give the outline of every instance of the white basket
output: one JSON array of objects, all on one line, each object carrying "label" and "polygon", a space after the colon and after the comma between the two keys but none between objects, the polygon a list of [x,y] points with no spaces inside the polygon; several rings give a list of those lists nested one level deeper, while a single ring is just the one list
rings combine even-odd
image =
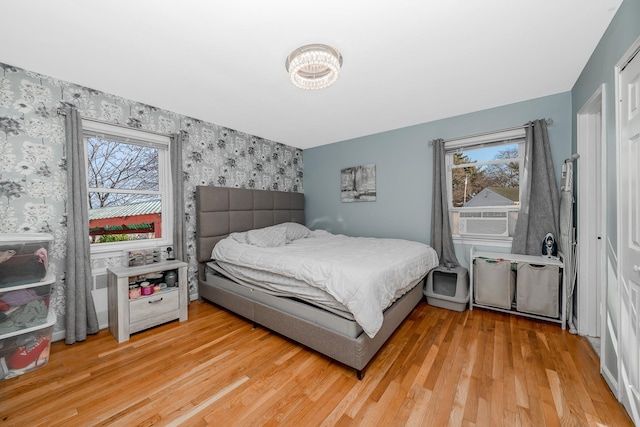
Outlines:
[{"label": "white basket", "polygon": [[475,303],[477,304],[509,309],[511,308],[515,293],[515,273],[512,269],[510,261],[479,258],[476,257],[474,269],[474,295]]},{"label": "white basket", "polygon": [[556,318],[559,318],[559,306],[560,272],[559,267],[554,265],[538,265],[526,263],[519,263],[517,270],[517,287],[516,306],[518,311],[524,312]]}]

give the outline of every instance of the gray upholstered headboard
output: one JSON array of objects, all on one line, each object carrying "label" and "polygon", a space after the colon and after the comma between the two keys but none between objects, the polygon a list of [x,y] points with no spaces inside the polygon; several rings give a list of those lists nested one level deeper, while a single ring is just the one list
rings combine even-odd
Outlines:
[{"label": "gray upholstered headboard", "polygon": [[229,188],[209,186],[196,186],[196,232],[197,258],[199,263],[210,260],[213,248],[217,242],[233,232],[241,232],[287,222],[305,223],[304,205],[305,201],[303,193],[245,189]]}]

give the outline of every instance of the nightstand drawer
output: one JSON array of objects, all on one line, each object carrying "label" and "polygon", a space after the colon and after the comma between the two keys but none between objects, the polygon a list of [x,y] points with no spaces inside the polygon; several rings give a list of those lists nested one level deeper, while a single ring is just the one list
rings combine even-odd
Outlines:
[{"label": "nightstand drawer", "polygon": [[129,301],[130,315],[130,323],[133,330],[133,325],[148,320],[158,323],[175,319],[179,317],[179,295],[178,288],[165,291],[159,293]]}]

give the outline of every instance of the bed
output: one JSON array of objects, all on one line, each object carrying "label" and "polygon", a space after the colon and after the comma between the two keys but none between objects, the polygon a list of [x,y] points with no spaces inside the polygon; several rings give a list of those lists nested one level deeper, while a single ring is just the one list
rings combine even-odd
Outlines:
[{"label": "bed", "polygon": [[[341,300],[335,296],[331,287],[321,290],[339,300],[334,305],[316,302],[313,298],[305,300],[293,293],[263,286],[251,276],[240,276],[229,273],[229,265],[212,257],[214,246],[220,255],[220,248],[226,248],[233,253],[239,246],[233,240],[245,241],[249,234],[255,239],[267,230],[278,230],[286,226],[296,230],[295,224],[304,225],[304,195],[300,193],[242,189],[207,186],[197,186],[196,191],[196,234],[199,296],[247,319],[312,349],[356,370],[358,378],[362,378],[365,367],[396,329],[423,298],[424,278],[429,270],[437,266],[438,261],[434,251],[428,247],[428,255],[422,253],[420,270],[409,268],[413,275],[392,298],[393,302],[371,323],[360,314],[350,313],[352,302]],[[327,236],[320,231],[313,231],[312,234],[294,242],[287,237],[287,247],[297,244],[306,245],[313,239],[320,241]],[[239,260],[245,258],[244,252],[238,255]]]}]

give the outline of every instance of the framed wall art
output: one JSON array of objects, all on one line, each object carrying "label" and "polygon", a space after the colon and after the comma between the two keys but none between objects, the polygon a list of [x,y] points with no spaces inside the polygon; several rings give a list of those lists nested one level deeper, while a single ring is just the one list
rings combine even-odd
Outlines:
[{"label": "framed wall art", "polygon": [[341,170],[341,202],[372,201],[376,200],[376,164],[370,164],[368,165],[358,166],[345,168]]}]

